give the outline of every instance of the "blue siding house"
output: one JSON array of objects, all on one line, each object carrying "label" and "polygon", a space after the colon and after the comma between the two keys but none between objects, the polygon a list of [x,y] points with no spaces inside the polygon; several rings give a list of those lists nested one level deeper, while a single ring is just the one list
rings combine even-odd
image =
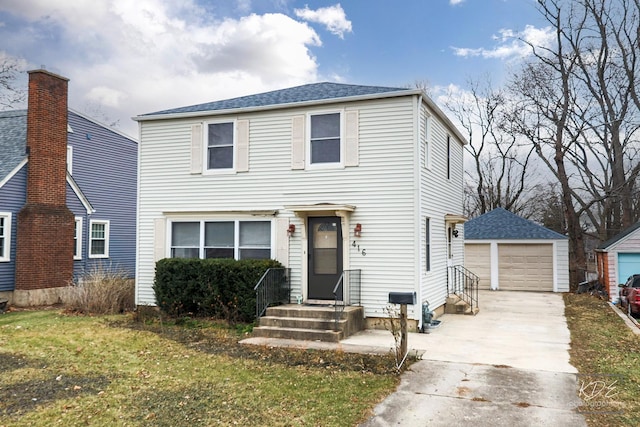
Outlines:
[{"label": "blue siding house", "polygon": [[[66,154],[63,147],[58,153],[65,157],[66,171],[65,183],[58,183],[66,187],[65,201],[59,203],[71,212],[75,221],[73,232],[73,277],[76,278],[100,265],[107,269],[116,269],[134,277],[135,271],[137,166],[138,146],[137,141],[115,130],[105,126],[77,112],[65,108],[68,117],[62,119],[66,126]],[[29,180],[30,166],[36,165],[34,142],[28,134],[34,135],[38,134],[27,121],[28,110],[0,112],[0,299],[7,298],[17,305],[31,305],[16,303],[16,281],[23,283],[17,276],[22,274],[17,266],[20,258],[17,249],[22,243],[19,224],[20,211],[29,203],[30,194],[47,193],[48,182]],[[54,283],[41,286],[34,282],[26,286],[29,292],[43,288],[54,288],[68,285],[68,283]],[[34,238],[40,245],[40,251],[46,251],[51,234]],[[45,132],[44,143],[46,156],[54,156],[48,149],[50,136]],[[34,277],[42,267],[34,261],[32,269]],[[55,242],[50,242],[52,251],[56,250]],[[53,163],[52,159],[46,158],[44,164]],[[52,75],[65,83],[66,79]],[[30,110],[32,105],[30,81]],[[48,72],[40,72],[47,77]],[[37,184],[38,188],[28,188]],[[66,98],[62,105],[66,107]]]}]

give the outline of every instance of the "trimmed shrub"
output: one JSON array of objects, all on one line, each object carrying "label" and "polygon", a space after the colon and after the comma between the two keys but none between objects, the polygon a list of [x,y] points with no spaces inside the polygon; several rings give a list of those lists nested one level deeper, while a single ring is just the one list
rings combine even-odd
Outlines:
[{"label": "trimmed shrub", "polygon": [[72,285],[65,289],[61,298],[66,309],[89,314],[113,314],[131,311],[135,308],[135,284],[133,279],[129,278],[126,272],[116,269],[109,269],[102,265],[98,265],[78,278]]},{"label": "trimmed shrub", "polygon": [[254,287],[268,268],[282,268],[281,264],[274,260],[198,259],[168,258],[157,261],[155,279],[153,287],[157,304],[163,312],[173,316],[191,315],[201,317],[212,317],[226,320],[232,323],[239,322],[252,322],[255,317],[255,296]]}]

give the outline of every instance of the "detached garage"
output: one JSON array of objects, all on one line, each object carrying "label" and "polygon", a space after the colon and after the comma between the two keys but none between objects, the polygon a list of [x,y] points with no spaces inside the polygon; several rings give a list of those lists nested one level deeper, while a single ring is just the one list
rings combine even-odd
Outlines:
[{"label": "detached garage", "polygon": [[568,239],[562,235],[518,216],[502,208],[497,208],[490,212],[468,221],[464,225],[465,245],[465,267],[480,277],[480,289],[565,292],[569,291],[568,246]]},{"label": "detached garage", "polygon": [[625,283],[628,277],[634,274],[640,274],[640,221],[602,244],[596,250],[596,256],[599,279],[608,291],[611,300],[614,301],[618,298],[618,284]]}]

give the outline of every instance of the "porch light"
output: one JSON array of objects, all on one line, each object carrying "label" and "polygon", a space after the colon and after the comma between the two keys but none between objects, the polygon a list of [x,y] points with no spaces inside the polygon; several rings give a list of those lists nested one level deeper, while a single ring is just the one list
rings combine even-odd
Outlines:
[{"label": "porch light", "polygon": [[360,237],[361,235],[362,227],[360,223],[355,224],[354,233],[356,237]]},{"label": "porch light", "polygon": [[288,228],[287,231],[288,237],[290,237],[294,234],[295,230],[295,224],[291,223]]}]

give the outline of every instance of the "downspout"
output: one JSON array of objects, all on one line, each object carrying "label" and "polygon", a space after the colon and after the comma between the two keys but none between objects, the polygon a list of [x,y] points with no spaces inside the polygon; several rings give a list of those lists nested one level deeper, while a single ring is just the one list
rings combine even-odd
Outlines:
[{"label": "downspout", "polygon": [[415,127],[415,141],[414,170],[415,178],[414,183],[415,187],[414,192],[416,201],[414,216],[416,218],[415,225],[414,236],[419,236],[414,241],[414,253],[418,254],[416,261],[416,270],[414,274],[417,276],[417,287],[416,291],[418,304],[414,306],[413,318],[421,323],[421,313],[420,309],[423,298],[421,291],[422,289],[422,272],[421,263],[424,258],[421,242],[422,242],[422,236],[421,232],[422,226],[422,220],[421,215],[422,211],[421,188],[421,163],[420,152],[421,148],[420,129],[420,119],[423,96],[419,95],[416,99],[415,114],[414,113]]}]

